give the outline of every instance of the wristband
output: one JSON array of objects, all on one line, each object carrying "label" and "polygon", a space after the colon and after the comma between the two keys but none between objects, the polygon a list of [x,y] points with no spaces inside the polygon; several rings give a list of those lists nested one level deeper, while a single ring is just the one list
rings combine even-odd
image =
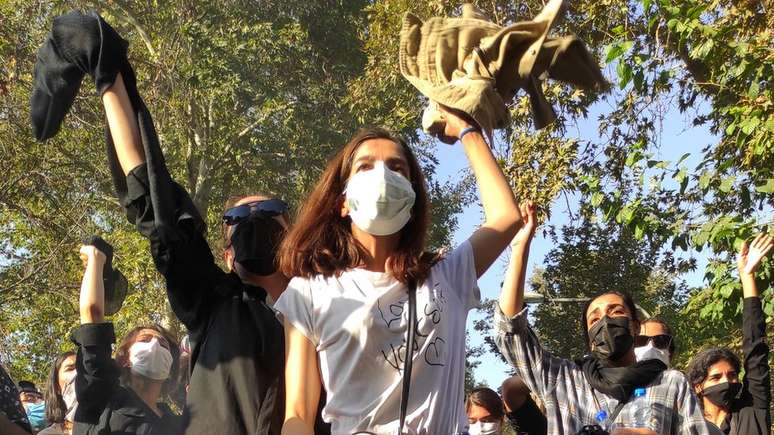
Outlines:
[{"label": "wristband", "polygon": [[461,141],[463,137],[467,134],[475,131],[476,132],[480,131],[478,127],[471,126],[466,128],[461,131],[457,139]]}]

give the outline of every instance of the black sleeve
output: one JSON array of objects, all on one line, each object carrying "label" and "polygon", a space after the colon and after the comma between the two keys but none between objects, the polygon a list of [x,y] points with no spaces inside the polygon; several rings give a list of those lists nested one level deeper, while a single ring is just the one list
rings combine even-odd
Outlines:
[{"label": "black sleeve", "polygon": [[214,290],[218,283],[223,280],[226,274],[217,265],[198,219],[194,214],[188,212],[191,202],[190,198],[185,190],[175,182],[169,181],[171,187],[165,195],[164,202],[176,204],[176,218],[160,226],[155,212],[153,194],[148,181],[148,166],[144,164],[133,169],[126,178],[127,194],[123,204],[127,211],[127,215],[134,218],[134,222],[140,232],[150,240],[151,250],[155,265],[166,280],[168,297],[172,308],[179,320],[185,324],[191,334],[196,335],[208,324],[209,315],[216,302],[217,294]]},{"label": "black sleeve", "polygon": [[514,430],[518,433],[525,433],[531,435],[545,435],[547,432],[547,419],[535,402],[532,397],[528,395],[523,405],[519,408],[511,412],[506,414],[509,421]]},{"label": "black sleeve", "polygon": [[[770,371],[768,361],[769,348],[765,340],[765,319],[762,309],[761,299],[757,296],[743,299],[743,349],[745,357],[744,365],[745,371],[744,380],[745,390],[750,395],[752,406],[759,409],[764,409],[768,412],[771,401],[770,378]],[[766,419],[770,422],[770,416]]]},{"label": "black sleeve", "polygon": [[112,344],[116,341],[112,322],[111,323],[83,324],[73,332],[71,339],[77,346],[75,388],[78,404],[74,421],[92,424],[96,424],[105,408],[119,387],[119,381],[120,371],[112,357]]},{"label": "black sleeve", "polygon": [[0,366],[0,412],[4,414],[12,422],[28,432],[32,432],[29,422],[24,409],[19,399],[19,394],[16,386],[10,377],[2,366]]}]

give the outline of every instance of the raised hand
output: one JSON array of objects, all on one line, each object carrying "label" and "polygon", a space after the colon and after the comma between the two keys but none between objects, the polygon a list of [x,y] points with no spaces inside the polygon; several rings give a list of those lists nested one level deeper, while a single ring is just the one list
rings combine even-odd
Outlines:
[{"label": "raised hand", "polygon": [[749,246],[745,240],[740,250],[737,260],[737,265],[740,274],[749,275],[753,274],[757,269],[761,261],[771,250],[774,245],[774,238],[766,233],[760,233]]},{"label": "raised hand", "polygon": [[537,227],[536,208],[535,204],[530,200],[520,204],[520,212],[523,220],[523,224],[511,242],[511,247],[515,248],[520,245],[523,246],[526,244],[530,243],[535,233]]},{"label": "raised hand", "polygon": [[84,245],[80,246],[79,255],[85,268],[90,261],[95,261],[99,264],[104,264],[106,260],[105,254],[98,249],[92,245]]},{"label": "raised hand", "polygon": [[437,132],[439,139],[446,143],[452,144],[456,142],[459,138],[460,133],[465,129],[477,125],[467,114],[444,106],[439,106],[439,110],[442,116],[444,123],[444,128],[443,132]]}]

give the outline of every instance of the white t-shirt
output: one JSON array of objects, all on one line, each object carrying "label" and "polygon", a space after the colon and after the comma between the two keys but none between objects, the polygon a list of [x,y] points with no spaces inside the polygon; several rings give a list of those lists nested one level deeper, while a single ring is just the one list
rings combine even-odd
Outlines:
[{"label": "white t-shirt", "polygon": [[[336,277],[293,278],[274,307],[316,346],[323,385],[327,393],[327,402],[322,414],[324,420],[332,423],[332,435],[345,435],[365,430],[379,434],[395,434],[398,428],[408,311],[407,287],[386,273],[372,272],[362,269],[351,269]],[[417,288],[417,318],[418,322],[405,432],[413,434],[447,435],[460,433],[467,425],[464,403],[465,328],[468,311],[479,304],[480,294],[477,284],[472,247],[469,242],[465,242],[431,268],[428,279]]]}]

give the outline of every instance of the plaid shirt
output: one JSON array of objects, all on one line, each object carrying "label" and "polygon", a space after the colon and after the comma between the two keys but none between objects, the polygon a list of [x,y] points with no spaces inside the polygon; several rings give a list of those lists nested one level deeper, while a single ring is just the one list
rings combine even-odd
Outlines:
[{"label": "plaid shirt", "polygon": [[[599,424],[594,416],[602,409],[610,416],[618,404],[617,400],[593,389],[587,381],[581,369],[572,361],[556,357],[543,350],[536,336],[529,326],[526,309],[509,319],[497,307],[495,314],[495,324],[496,342],[500,351],[518,373],[525,383],[544,403],[548,425],[548,434],[565,435],[574,435],[585,425]],[[704,419],[698,402],[683,374],[675,370],[665,370],[647,387],[645,399],[649,406],[652,415],[646,421],[646,426],[657,434],[687,434],[696,435],[717,434]],[[615,427],[633,427],[634,413],[638,407],[631,400],[622,409],[613,423]]]}]

